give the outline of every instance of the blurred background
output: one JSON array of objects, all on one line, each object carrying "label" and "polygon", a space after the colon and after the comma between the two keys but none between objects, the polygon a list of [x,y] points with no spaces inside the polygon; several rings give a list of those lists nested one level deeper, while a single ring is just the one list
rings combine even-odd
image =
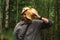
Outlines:
[{"label": "blurred background", "polygon": [[42,40],[60,40],[60,0],[0,0],[0,40],[14,40],[13,31],[15,26],[21,19],[22,18],[21,15],[22,8],[28,6],[36,8],[40,16],[42,16],[50,19],[54,21],[54,22],[53,26],[47,29],[41,30],[41,36]]}]

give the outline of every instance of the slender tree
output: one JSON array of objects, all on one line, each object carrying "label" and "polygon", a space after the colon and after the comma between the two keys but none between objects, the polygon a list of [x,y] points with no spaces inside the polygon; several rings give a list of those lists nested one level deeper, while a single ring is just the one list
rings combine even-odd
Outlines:
[{"label": "slender tree", "polygon": [[2,0],[1,5],[2,3],[1,9],[2,7],[2,29],[4,32],[5,28],[5,0]]},{"label": "slender tree", "polygon": [[59,36],[59,32],[60,24],[59,25],[60,21],[60,12],[59,14],[60,6],[59,8],[60,5],[59,0],[56,0],[55,11],[56,11],[55,15],[56,13],[56,29],[57,33],[56,34],[58,40],[60,40]]},{"label": "slender tree", "polygon": [[8,27],[9,22],[8,24],[9,16],[9,0],[6,0],[6,2],[5,13],[6,17],[5,18],[5,28],[9,28]]},{"label": "slender tree", "polygon": [[59,31],[58,33],[59,29],[60,24],[59,26],[60,20],[59,9],[59,0],[55,0],[55,25],[56,23],[55,28],[56,40],[58,40],[56,39],[60,40],[58,34],[59,36]]},{"label": "slender tree", "polygon": [[2,25],[1,20],[2,16],[1,9],[1,0],[0,1],[0,26],[2,26],[1,23]]},{"label": "slender tree", "polygon": [[18,11],[18,0],[16,2],[17,6],[16,7],[17,13],[16,20],[16,24],[18,21],[18,14],[19,16]]}]

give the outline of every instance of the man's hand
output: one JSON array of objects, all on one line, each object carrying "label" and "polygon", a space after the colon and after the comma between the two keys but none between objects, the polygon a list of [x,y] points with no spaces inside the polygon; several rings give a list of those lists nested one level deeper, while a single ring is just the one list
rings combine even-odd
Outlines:
[{"label": "man's hand", "polygon": [[40,18],[40,16],[38,14],[37,10],[33,8],[32,9],[32,17],[35,18]]},{"label": "man's hand", "polygon": [[32,16],[33,18],[38,19],[39,19],[40,17],[42,17],[37,14],[33,13]]},{"label": "man's hand", "polygon": [[48,19],[40,16],[37,11],[37,9],[36,11],[33,7],[32,9],[32,17],[37,19],[41,19],[43,22],[48,23]]},{"label": "man's hand", "polygon": [[40,16],[38,14],[34,14],[34,12],[32,16],[37,19],[39,19],[46,23],[48,23],[48,19]]}]

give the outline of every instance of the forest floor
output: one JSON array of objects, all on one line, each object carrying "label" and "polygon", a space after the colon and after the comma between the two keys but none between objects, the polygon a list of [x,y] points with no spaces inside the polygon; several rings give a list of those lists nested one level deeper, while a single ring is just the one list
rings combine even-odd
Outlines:
[{"label": "forest floor", "polygon": [[0,40],[4,39],[9,40],[14,40],[13,31],[14,30],[10,29],[6,32],[3,32],[1,28],[0,29]]}]

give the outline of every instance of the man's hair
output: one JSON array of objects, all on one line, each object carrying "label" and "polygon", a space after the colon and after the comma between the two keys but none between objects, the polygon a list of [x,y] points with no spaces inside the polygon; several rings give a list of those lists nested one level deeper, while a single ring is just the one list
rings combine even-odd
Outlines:
[{"label": "man's hair", "polygon": [[22,14],[29,9],[31,8],[27,7],[24,7],[22,10]]}]

